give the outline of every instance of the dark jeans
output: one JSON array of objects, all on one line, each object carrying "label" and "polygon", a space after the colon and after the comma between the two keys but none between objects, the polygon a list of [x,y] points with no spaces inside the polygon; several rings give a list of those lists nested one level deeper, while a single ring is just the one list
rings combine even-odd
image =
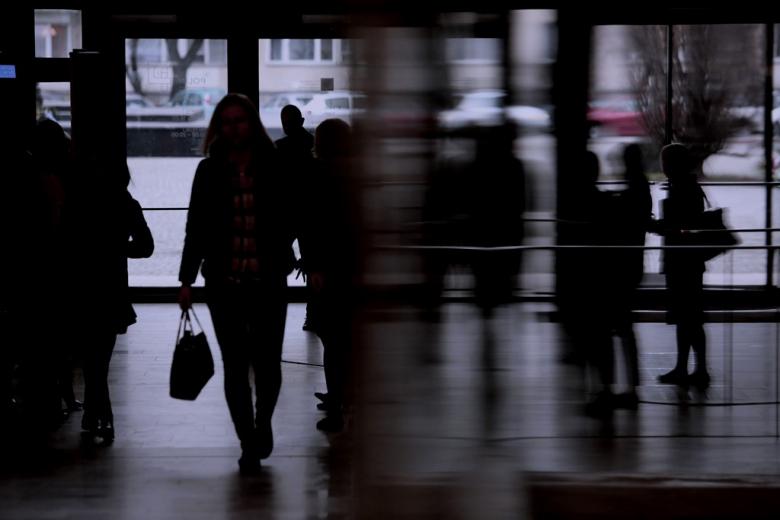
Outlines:
[{"label": "dark jeans", "polygon": [[[282,382],[281,357],[287,311],[286,282],[282,280],[270,283],[226,284],[207,284],[207,300],[217,338],[222,354],[224,370],[224,385],[227,404],[239,439],[244,443],[252,443],[256,426],[271,420]],[[253,409],[252,394],[249,377],[250,366],[254,371],[256,402]]]},{"label": "dark jeans", "polygon": [[109,392],[108,377],[110,363],[116,340],[116,332],[109,328],[100,328],[82,333],[82,344],[84,349],[83,358],[83,370],[85,386],[84,399],[84,413],[81,424],[87,429],[93,428],[97,420],[113,423],[113,415]]},{"label": "dark jeans", "polygon": [[345,404],[350,373],[351,361],[352,327],[352,309],[351,300],[348,289],[337,288],[325,289],[321,294],[313,295],[310,302],[317,318],[317,326],[316,331],[323,344],[323,362],[329,403],[335,411]]}]

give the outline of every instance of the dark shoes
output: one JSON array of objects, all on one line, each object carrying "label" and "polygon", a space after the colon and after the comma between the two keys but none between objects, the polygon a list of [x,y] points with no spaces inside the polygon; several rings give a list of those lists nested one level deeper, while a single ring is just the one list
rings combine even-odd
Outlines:
[{"label": "dark shoes", "polygon": [[66,403],[66,411],[70,413],[81,411],[83,410],[83,404],[81,401],[73,399],[74,400],[66,400],[65,405]]},{"label": "dark shoes", "polygon": [[696,370],[690,375],[685,371],[675,369],[667,373],[658,376],[658,382],[661,384],[667,384],[685,387],[692,386],[700,390],[705,390],[710,386],[711,378],[709,374],[706,370]]},{"label": "dark shoes", "polygon": [[638,409],[639,399],[637,393],[632,391],[614,395],[613,400],[613,405],[615,409],[636,410]]},{"label": "dark shoes", "polygon": [[326,433],[340,433],[344,428],[344,423],[343,416],[339,413],[330,413],[324,418],[317,422],[316,427],[319,430]]},{"label": "dark shoes", "polygon": [[340,411],[340,406],[334,404],[327,393],[315,392],[314,396],[322,402],[316,404],[318,410],[328,412],[333,412]]},{"label": "dark shoes", "polygon": [[657,380],[659,384],[671,385],[684,386],[688,386],[689,380],[687,372],[682,370],[674,369],[669,372],[658,376]]},{"label": "dark shoes", "polygon": [[703,370],[699,371],[696,371],[688,377],[689,384],[697,389],[701,390],[705,390],[710,386],[711,378],[707,371]]},{"label": "dark shoes", "polygon": [[603,391],[598,394],[589,402],[585,406],[585,415],[594,418],[604,419],[605,418],[611,417],[612,413],[614,410],[614,396],[611,392]]},{"label": "dark shoes", "polygon": [[82,436],[88,440],[92,444],[99,446],[106,446],[112,444],[115,438],[115,432],[112,420],[107,420],[99,419],[93,420],[88,417],[82,418]]},{"label": "dark shoes", "polygon": [[241,456],[238,460],[239,471],[243,475],[248,475],[257,474],[261,468],[261,463],[258,454],[252,449],[247,450],[243,450]]},{"label": "dark shoes", "polygon": [[260,459],[265,459],[269,457],[273,451],[274,445],[273,433],[270,419],[257,425],[256,431],[257,449],[257,453]]},{"label": "dark shoes", "polygon": [[312,332],[314,332],[314,328],[309,319],[307,314],[302,327],[302,330]]}]

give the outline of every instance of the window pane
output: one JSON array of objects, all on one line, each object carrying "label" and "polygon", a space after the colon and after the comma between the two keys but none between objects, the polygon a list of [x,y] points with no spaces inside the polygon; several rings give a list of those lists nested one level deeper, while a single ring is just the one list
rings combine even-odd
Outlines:
[{"label": "window pane", "polygon": [[35,10],[35,56],[47,58],[67,58],[71,50],[82,47],[82,32],[81,11],[75,10],[50,10]]},{"label": "window pane", "polygon": [[314,39],[291,39],[289,42],[289,60],[314,60]]},{"label": "window pane", "polygon": [[47,118],[56,121],[69,133],[71,125],[70,82],[46,82],[37,84],[37,92],[36,115],[37,119]]},{"label": "window pane", "polygon": [[163,41],[158,39],[132,39],[126,41],[127,52],[128,56],[134,56],[138,63],[158,64],[163,62]]},{"label": "window pane", "polygon": [[282,58],[282,39],[270,39],[270,59],[273,61],[280,61]]},{"label": "window pane", "polygon": [[[333,95],[322,91],[323,78],[333,79],[333,89],[342,93],[350,91],[351,81],[351,70],[349,64],[341,60],[335,60],[333,54],[337,48],[333,39],[320,40],[320,59],[314,59],[314,39],[302,40],[262,39],[258,41],[259,51],[260,114],[263,124],[274,141],[284,136],[281,126],[280,111],[287,104],[295,105],[301,110],[305,120],[303,125],[312,132],[320,122],[333,115],[330,111],[334,109],[325,102]],[[340,96],[345,98],[338,116],[351,124],[353,114],[350,110],[348,96]],[[290,63],[271,59],[277,52],[281,59],[281,42],[289,43]],[[305,49],[312,51],[306,62],[297,62],[293,57],[293,49],[297,49],[298,56],[305,55]],[[330,61],[322,62],[330,49],[331,57]],[[340,40],[342,50],[349,40]],[[269,67],[269,61],[274,61],[273,65]]]},{"label": "window pane", "polygon": [[209,64],[214,65],[223,65],[227,63],[227,42],[223,39],[211,39],[206,41],[206,45],[208,45],[209,53]]},{"label": "window pane", "polygon": [[[180,40],[176,42],[180,58],[181,70],[173,66],[175,57],[162,60],[160,54],[166,43],[163,39],[140,39],[135,46],[132,41],[127,41],[126,100],[128,165],[132,176],[130,191],[144,208],[184,208],[170,211],[146,211],[145,215],[153,232],[156,244],[155,253],[151,259],[129,263],[131,285],[177,286],[178,266],[184,234],[184,224],[194,172],[202,156],[202,144],[207,126],[215,105],[227,92],[227,68],[225,63],[196,61],[186,64],[185,56],[195,40]],[[202,42],[212,50],[226,49],[226,40],[211,40]],[[134,53],[136,58],[135,68],[132,64]]]},{"label": "window pane", "polygon": [[333,61],[333,39],[321,39],[321,60],[326,61]]},{"label": "window pane", "polygon": [[[673,127],[675,140],[688,145],[702,163],[702,180],[707,181],[759,181],[764,179],[763,116],[763,68],[766,31],[764,25],[687,25],[675,26],[674,40],[677,47],[674,54]],[[765,224],[765,186],[704,186],[711,204],[727,209],[728,224],[734,228],[762,228]],[[766,280],[766,252],[758,250],[733,251],[708,263],[704,282],[711,284],[762,285]],[[744,232],[739,234],[743,245],[764,245],[764,233]]]},{"label": "window pane", "polygon": [[492,38],[448,38],[446,42],[448,60],[453,61],[480,61],[495,62],[499,60],[501,51],[500,40]]}]

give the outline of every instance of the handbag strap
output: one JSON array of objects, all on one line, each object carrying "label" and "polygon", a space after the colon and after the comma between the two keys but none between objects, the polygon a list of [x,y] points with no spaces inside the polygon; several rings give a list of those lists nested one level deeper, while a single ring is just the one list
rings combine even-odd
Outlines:
[{"label": "handbag strap", "polygon": [[189,313],[191,312],[193,317],[195,318],[195,321],[202,332],[204,330],[195,312],[194,307],[190,307],[187,312],[187,318],[189,321]]},{"label": "handbag strap", "polygon": [[189,320],[189,317],[186,311],[183,310],[180,318],[179,325],[177,329],[176,343],[177,345],[183,333],[186,329],[186,325]]}]

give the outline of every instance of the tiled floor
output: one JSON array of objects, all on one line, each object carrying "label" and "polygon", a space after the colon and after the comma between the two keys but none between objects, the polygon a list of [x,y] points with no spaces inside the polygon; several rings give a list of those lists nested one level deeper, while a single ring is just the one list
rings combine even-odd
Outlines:
[{"label": "tiled floor", "polygon": [[[304,306],[290,305],[284,356],[284,383],[274,421],[277,447],[259,476],[241,479],[236,472],[237,445],[222,394],[220,370],[195,403],[168,398],[168,375],[179,311],[172,305],[138,305],[139,322],[119,340],[111,372],[112,397],[116,414],[117,440],[111,448],[94,449],[80,446],[77,415],[53,437],[48,450],[33,458],[9,445],[0,482],[0,518],[394,518],[406,516],[453,518],[520,518],[525,508],[523,484],[531,473],[715,476],[751,474],[773,479],[780,474],[777,407],[773,405],[702,406],[730,399],[740,403],[776,401],[777,324],[708,324],[714,386],[707,396],[691,395],[689,405],[680,405],[676,391],[652,384],[654,376],[673,364],[673,329],[657,322],[638,324],[645,401],[637,413],[618,412],[610,424],[586,418],[580,414],[583,382],[577,370],[556,363],[562,338],[559,326],[544,319],[546,308],[536,303],[507,307],[487,326],[469,304],[449,304],[439,328],[421,322],[406,308],[376,310],[364,322],[360,344],[360,391],[350,434],[328,437],[314,430],[318,414],[312,392],[323,389],[320,341],[300,330]],[[196,307],[219,360],[206,308]]]}]

